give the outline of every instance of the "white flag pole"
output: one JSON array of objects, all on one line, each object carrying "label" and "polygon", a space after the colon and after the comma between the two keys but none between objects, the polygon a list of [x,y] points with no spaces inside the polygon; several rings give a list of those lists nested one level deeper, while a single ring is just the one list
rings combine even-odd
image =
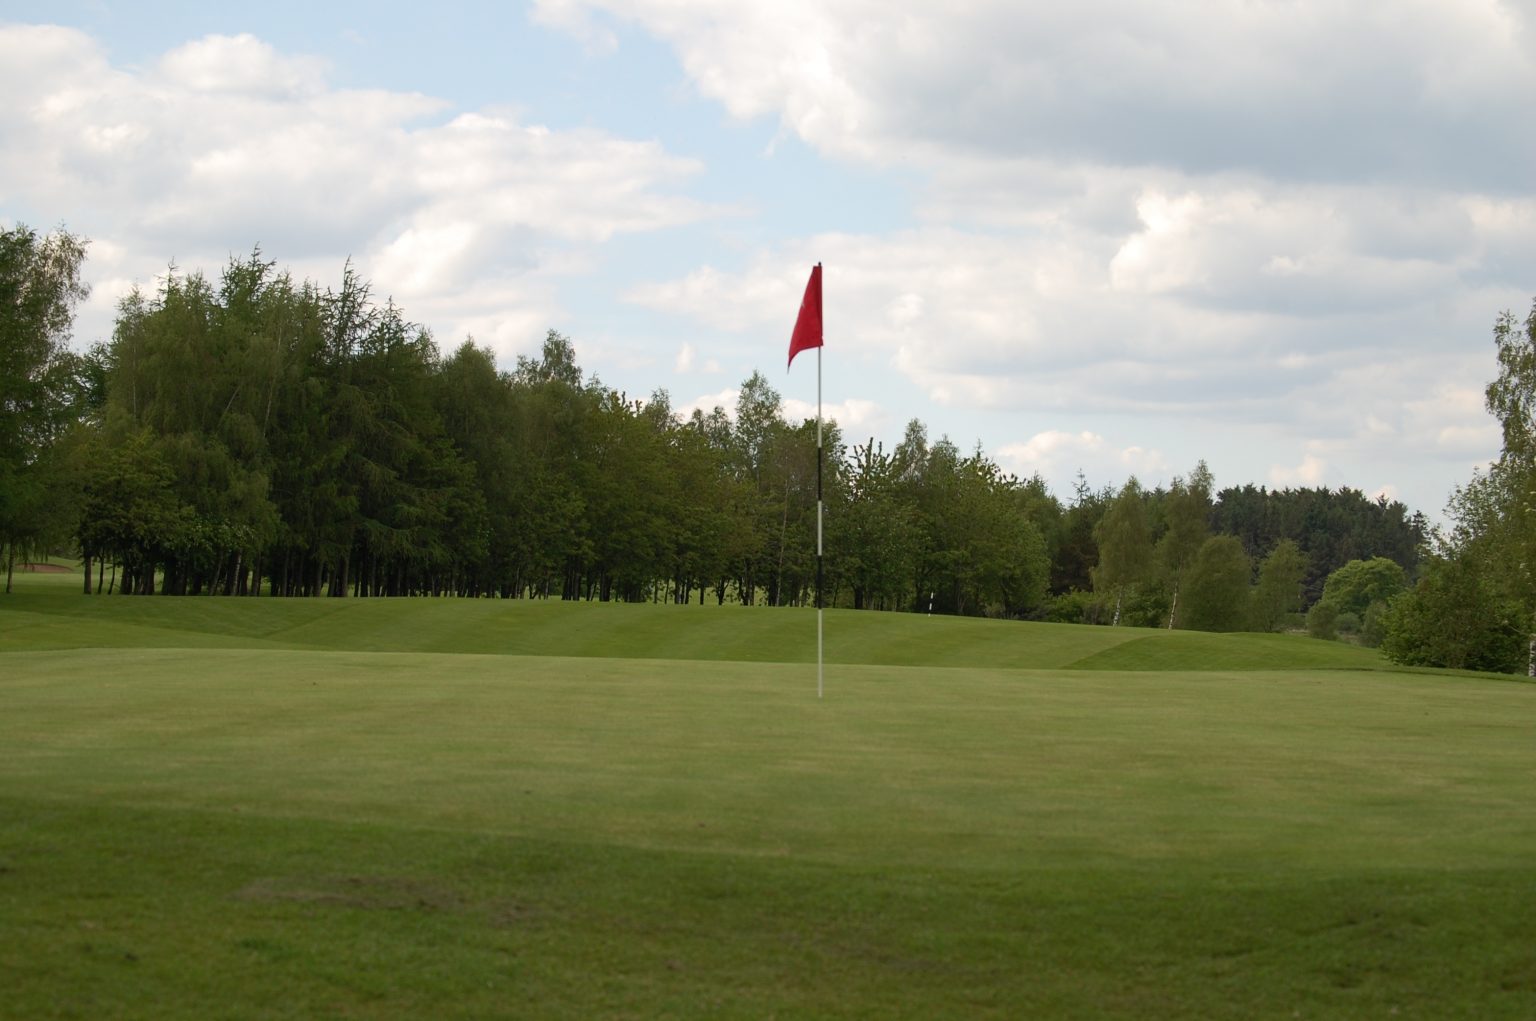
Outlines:
[{"label": "white flag pole", "polygon": [[818,373],[817,386],[818,406],[817,423],[817,574],[816,581],[817,633],[818,699],[823,697],[823,522],[823,499],[822,476],[823,453],[822,430],[822,348],[818,345],[817,352]]},{"label": "white flag pole", "polygon": [[791,339],[786,372],[799,351],[814,346],[817,350],[817,454],[816,473],[817,507],[816,558],[817,660],[817,696],[822,699],[824,687],[824,626],[823,511],[823,465],[822,350],[824,335],[822,316],[821,266],[818,261],[812,272]]}]

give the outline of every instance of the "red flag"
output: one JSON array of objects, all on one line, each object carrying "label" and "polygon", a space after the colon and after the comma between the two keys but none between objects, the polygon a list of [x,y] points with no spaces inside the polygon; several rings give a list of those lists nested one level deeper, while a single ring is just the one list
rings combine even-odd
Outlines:
[{"label": "red flag", "polygon": [[790,343],[787,368],[800,351],[823,346],[821,267],[819,262],[812,270]]}]

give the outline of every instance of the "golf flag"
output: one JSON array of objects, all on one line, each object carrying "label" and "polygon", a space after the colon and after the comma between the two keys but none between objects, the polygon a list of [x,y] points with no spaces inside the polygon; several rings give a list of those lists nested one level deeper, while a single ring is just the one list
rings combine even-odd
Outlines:
[{"label": "golf flag", "polygon": [[821,282],[821,266],[819,262],[812,270],[802,302],[790,343],[787,367],[792,364],[794,358],[801,350],[823,347],[822,289]]},{"label": "golf flag", "polygon": [[794,358],[800,351],[813,348],[818,349],[817,366],[817,469],[816,476],[817,498],[816,560],[817,655],[817,698],[822,698],[824,673],[823,574],[823,467],[821,349],[823,345],[823,325],[821,264],[817,263],[812,269],[790,342],[787,369],[791,366]]}]

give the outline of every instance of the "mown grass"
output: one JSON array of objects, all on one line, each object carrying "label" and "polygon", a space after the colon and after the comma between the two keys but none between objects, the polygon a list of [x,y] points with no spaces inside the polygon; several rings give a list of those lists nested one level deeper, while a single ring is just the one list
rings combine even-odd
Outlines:
[{"label": "mown grass", "polygon": [[[47,582],[42,587],[10,596],[0,617],[0,637],[20,648],[73,648],[94,643],[141,647],[230,647],[762,662],[814,663],[815,613],[799,608],[568,603],[552,601],[106,597],[82,597]],[[1080,666],[1091,669],[1191,669],[1386,668],[1377,652],[1336,642],[1302,641],[1290,636],[1229,635],[1051,624],[1020,624],[978,619],[832,610],[826,612],[825,658],[833,664],[1040,669]]]},{"label": "mown grass", "polygon": [[88,599],[35,590],[0,605],[0,1016],[11,1017],[1323,1017],[1529,1017],[1536,1013],[1536,814],[1536,686],[1509,679],[1395,672],[1366,651],[1285,637],[1175,635],[873,614],[828,614],[828,698],[818,702],[803,645],[815,615],[801,611],[408,601]]}]

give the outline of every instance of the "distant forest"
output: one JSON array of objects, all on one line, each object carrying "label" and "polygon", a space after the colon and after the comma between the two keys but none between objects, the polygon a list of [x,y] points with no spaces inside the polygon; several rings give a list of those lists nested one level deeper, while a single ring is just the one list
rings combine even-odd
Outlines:
[{"label": "distant forest", "polygon": [[[0,531],[8,570],[51,549],[84,558],[86,593],[252,596],[442,596],[805,605],[815,600],[816,422],[785,420],[780,396],[758,372],[743,382],[736,407],[677,416],[664,389],[637,400],[577,365],[570,340],[551,330],[538,354],[500,372],[490,352],[467,341],[445,356],[429,334],[347,268],[338,291],[298,282],[257,253],[231,262],[216,281],[191,272],[121,301],[112,340],[80,354],[65,345],[85,244],[61,230],[45,237],[19,226],[0,234],[5,403],[0,425]],[[1415,578],[1427,537],[1423,516],[1353,489],[1218,488],[1202,462],[1164,488],[1094,489],[1082,480],[1063,500],[1037,478],[1020,479],[913,420],[893,450],[827,426],[825,446],[825,604],[837,607],[1218,629],[1279,627],[1320,598],[1329,575],[1352,561],[1387,558]]]}]

